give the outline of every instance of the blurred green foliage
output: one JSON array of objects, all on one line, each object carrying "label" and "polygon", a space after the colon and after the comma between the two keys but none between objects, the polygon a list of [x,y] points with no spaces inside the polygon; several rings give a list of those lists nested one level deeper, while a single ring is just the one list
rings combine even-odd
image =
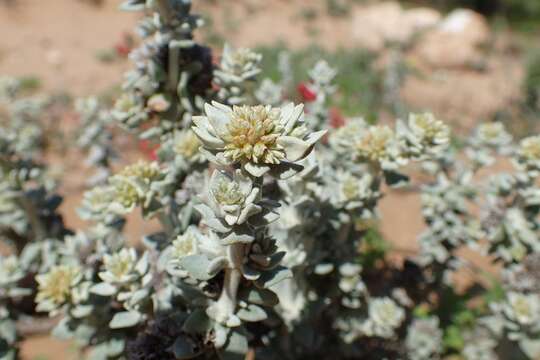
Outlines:
[{"label": "blurred green foliage", "polygon": [[374,56],[366,51],[358,50],[338,50],[334,52],[329,52],[316,47],[310,47],[303,50],[290,51],[283,46],[263,47],[256,50],[263,55],[262,70],[261,78],[268,77],[275,81],[280,80],[280,74],[277,66],[279,54],[284,51],[289,51],[294,78],[292,88],[288,90],[291,95],[296,94],[296,87],[299,83],[309,81],[308,72],[318,60],[325,59],[330,65],[338,70],[335,82],[337,89],[336,96],[332,97],[332,102],[331,106],[336,107],[346,116],[364,116],[367,121],[373,122],[377,117],[378,111],[382,105],[382,75],[373,68]]},{"label": "blurred green foliage", "polygon": [[534,52],[533,50],[529,56],[526,70],[525,87],[525,97],[526,105],[532,110],[536,112],[540,111],[540,49],[536,49]]}]

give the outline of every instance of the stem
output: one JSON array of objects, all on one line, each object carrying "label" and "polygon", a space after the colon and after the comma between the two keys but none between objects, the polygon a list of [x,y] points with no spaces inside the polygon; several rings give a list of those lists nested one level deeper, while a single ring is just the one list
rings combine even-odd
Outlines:
[{"label": "stem", "polygon": [[173,15],[172,10],[170,6],[169,0],[156,0],[156,4],[157,10],[160,15],[164,20],[165,24],[169,24],[172,20],[173,19]]},{"label": "stem", "polygon": [[30,222],[31,227],[34,238],[38,241],[44,240],[46,238],[47,232],[45,227],[41,220],[37,211],[33,203],[22,194],[19,200],[21,206],[27,214],[28,221]]},{"label": "stem", "polygon": [[232,259],[233,267],[225,269],[224,283],[222,291],[216,305],[219,312],[219,321],[225,321],[235,312],[237,301],[237,295],[242,275],[240,269],[244,254],[244,244],[231,244],[228,249],[231,260]]}]

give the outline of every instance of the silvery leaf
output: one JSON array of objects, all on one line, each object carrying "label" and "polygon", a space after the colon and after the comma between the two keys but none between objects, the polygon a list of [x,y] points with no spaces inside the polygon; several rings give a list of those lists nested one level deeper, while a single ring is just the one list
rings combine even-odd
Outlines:
[{"label": "silvery leaf", "polygon": [[212,322],[211,321],[206,314],[205,310],[196,310],[192,313],[191,313],[185,321],[182,328],[183,331],[190,334],[204,334],[210,330]]},{"label": "silvery leaf", "polygon": [[249,303],[270,307],[277,305],[279,302],[277,295],[273,292],[267,289],[262,289],[253,287],[253,288],[245,290],[239,296],[241,299]]},{"label": "silvery leaf", "polygon": [[94,308],[93,305],[77,305],[70,311],[71,315],[76,318],[82,318],[88,316],[92,312]]},{"label": "silvery leaf", "polygon": [[268,317],[265,311],[260,307],[254,304],[248,304],[247,308],[242,308],[238,310],[237,315],[239,318],[245,321],[250,322],[256,322],[265,320]]},{"label": "silvery leaf", "polygon": [[247,338],[245,334],[239,330],[235,330],[230,333],[228,337],[227,341],[223,350],[220,354],[223,360],[244,360],[248,351],[248,343]]},{"label": "silvery leaf", "polygon": [[126,311],[120,312],[115,314],[109,324],[110,329],[117,329],[131,327],[137,325],[142,319],[142,314],[138,312],[134,311]]},{"label": "silvery leaf", "polygon": [[108,283],[103,282],[92,286],[90,289],[90,292],[101,296],[111,296],[117,293],[117,288],[114,286]]},{"label": "silvery leaf", "polygon": [[269,288],[283,280],[293,277],[291,270],[283,266],[279,266],[274,269],[264,272],[259,279],[255,281],[256,285],[263,288]]},{"label": "silvery leaf", "polygon": [[179,260],[180,265],[189,273],[192,278],[199,280],[208,280],[213,277],[209,275],[210,262],[205,255],[191,255],[184,257]]},{"label": "silvery leaf", "polygon": [[192,340],[185,336],[181,335],[175,341],[172,348],[175,358],[181,360],[186,359],[190,359],[198,355],[198,351],[196,351],[197,346],[193,342]]}]

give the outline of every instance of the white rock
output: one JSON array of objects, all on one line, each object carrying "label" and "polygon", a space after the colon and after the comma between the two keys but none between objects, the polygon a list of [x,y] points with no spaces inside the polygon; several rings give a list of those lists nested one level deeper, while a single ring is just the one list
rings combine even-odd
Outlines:
[{"label": "white rock", "polygon": [[424,35],[416,47],[415,51],[419,58],[434,67],[441,68],[461,68],[482,62],[483,55],[479,47],[489,41],[490,35],[490,30],[484,17],[470,10],[458,9],[449,14],[434,30],[429,32]]},{"label": "white rock", "polygon": [[381,3],[362,7],[358,7],[353,10],[351,25],[351,36],[356,45],[374,51],[379,51],[383,49],[386,43],[392,42],[399,43],[408,43],[416,33],[430,27],[434,26],[440,21],[441,17],[440,13],[435,10],[424,8],[419,8],[408,10],[404,10],[398,2],[391,1]]}]

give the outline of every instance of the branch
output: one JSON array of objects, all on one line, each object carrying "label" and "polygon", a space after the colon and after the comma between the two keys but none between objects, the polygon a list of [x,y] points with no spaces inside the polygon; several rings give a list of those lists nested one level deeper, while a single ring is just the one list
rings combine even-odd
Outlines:
[{"label": "branch", "polygon": [[41,335],[50,333],[54,327],[58,324],[60,318],[56,317],[52,318],[44,318],[40,317],[38,318],[30,317],[26,317],[17,321],[16,325],[17,333],[24,337],[35,335]]}]

